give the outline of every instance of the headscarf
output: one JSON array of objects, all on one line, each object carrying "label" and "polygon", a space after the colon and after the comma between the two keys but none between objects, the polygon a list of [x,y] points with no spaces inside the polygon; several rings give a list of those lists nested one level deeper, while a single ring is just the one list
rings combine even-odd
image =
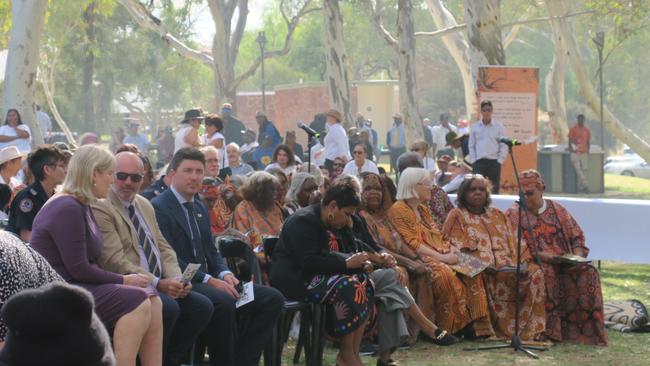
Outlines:
[{"label": "headscarf", "polygon": [[539,172],[533,169],[532,169],[521,172],[519,175],[519,177],[523,190],[538,189],[543,192],[545,189],[545,184]]}]

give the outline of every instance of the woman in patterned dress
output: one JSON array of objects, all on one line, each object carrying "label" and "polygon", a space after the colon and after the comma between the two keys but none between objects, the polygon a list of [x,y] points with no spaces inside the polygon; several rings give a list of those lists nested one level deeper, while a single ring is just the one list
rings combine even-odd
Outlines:
[{"label": "woman in patterned dress", "polygon": [[[520,179],[526,198],[526,205],[522,215],[524,228],[530,225],[532,236],[527,229],[523,231],[524,238],[533,255],[538,259],[544,274],[546,293],[546,335],[555,342],[568,341],[585,344],[606,345],[608,340],[604,324],[603,301],[599,273],[593,265],[585,263],[580,264],[558,263],[556,257],[571,253],[586,258],[590,252],[585,243],[585,236],[575,219],[560,203],[542,197],[546,187],[539,173],[533,169],[520,173]],[[515,228],[519,221],[518,205],[514,204],[506,213]]]},{"label": "woman in patterned dress", "polygon": [[[514,334],[515,316],[515,276],[513,270],[517,262],[517,239],[516,234],[505,214],[496,208],[490,206],[491,202],[489,184],[482,175],[466,175],[458,191],[457,207],[451,211],[443,227],[443,236],[459,249],[490,264],[490,268],[480,275],[483,279],[488,298],[491,324],[497,338],[509,338]],[[546,313],[544,305],[545,297],[544,277],[540,268],[535,264],[526,244],[522,241],[522,275],[520,285],[520,306],[519,336],[524,340],[537,339],[545,330]]]}]

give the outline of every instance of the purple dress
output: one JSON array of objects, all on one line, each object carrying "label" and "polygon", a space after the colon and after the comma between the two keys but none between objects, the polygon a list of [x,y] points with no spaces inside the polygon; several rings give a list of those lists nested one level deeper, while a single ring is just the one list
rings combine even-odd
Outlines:
[{"label": "purple dress", "polygon": [[95,303],[95,311],[108,328],[112,329],[119,318],[135,309],[150,296],[158,295],[153,288],[142,288],[123,285],[123,276],[100,268],[97,263],[103,248],[103,239],[90,207],[81,203],[71,196],[60,196],[47,203],[38,213],[34,220],[30,245],[44,257],[63,279],[72,284],[83,287],[93,295]]}]

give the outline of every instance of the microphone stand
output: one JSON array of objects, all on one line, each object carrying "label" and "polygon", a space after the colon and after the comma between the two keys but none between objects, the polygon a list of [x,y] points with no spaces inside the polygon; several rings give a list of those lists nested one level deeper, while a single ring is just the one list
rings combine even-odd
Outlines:
[{"label": "microphone stand", "polygon": [[[519,335],[520,311],[520,292],[521,268],[521,246],[523,227],[523,212],[526,203],[523,188],[521,185],[514,157],[512,145],[510,144],[508,147],[517,183],[519,200],[518,209],[518,213],[519,221],[517,229],[517,259],[515,275],[516,282],[515,295],[515,330],[510,342],[505,344],[479,347],[466,350],[475,350],[479,351],[484,350],[502,349],[511,348],[515,351],[520,351],[537,360],[540,356],[530,350],[543,351],[547,350],[547,347],[535,346],[527,346],[523,344]],[[532,233],[529,223],[527,230]]]},{"label": "microphone stand", "polygon": [[307,135],[308,139],[308,169],[307,171],[310,175],[311,173],[311,150],[313,142],[312,139],[313,139],[312,135],[308,133]]}]

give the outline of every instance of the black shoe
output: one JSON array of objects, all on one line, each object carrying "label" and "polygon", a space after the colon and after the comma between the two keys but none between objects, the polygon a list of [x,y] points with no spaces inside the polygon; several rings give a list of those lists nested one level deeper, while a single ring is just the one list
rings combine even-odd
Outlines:
[{"label": "black shoe", "polygon": [[447,346],[452,345],[459,342],[459,339],[446,331],[439,328],[435,332],[435,336],[432,340],[431,338],[432,343],[442,346]]},{"label": "black shoe", "polygon": [[378,345],[376,345],[364,340],[362,340],[360,347],[360,352],[359,352],[361,356],[370,356],[374,355],[378,353]]}]

